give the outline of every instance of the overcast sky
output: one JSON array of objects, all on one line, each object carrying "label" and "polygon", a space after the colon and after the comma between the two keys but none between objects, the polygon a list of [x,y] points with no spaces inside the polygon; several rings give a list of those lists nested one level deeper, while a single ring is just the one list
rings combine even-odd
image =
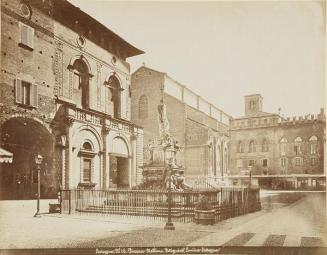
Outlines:
[{"label": "overcast sky", "polygon": [[119,2],[84,0],[69,0],[71,2],[132,44],[147,53],[128,59],[133,73],[144,61],[146,66],[164,72],[234,117],[244,115],[244,95],[259,93],[264,97],[264,111],[277,113],[280,106],[283,116],[304,115],[310,113],[318,113],[320,108],[324,106],[325,34],[325,3],[316,1],[290,2],[272,1],[224,2]]}]

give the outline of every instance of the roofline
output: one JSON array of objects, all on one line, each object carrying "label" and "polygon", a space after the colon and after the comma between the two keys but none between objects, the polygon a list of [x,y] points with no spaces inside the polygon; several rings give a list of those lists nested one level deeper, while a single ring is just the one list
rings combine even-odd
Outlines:
[{"label": "roofline", "polygon": [[135,70],[132,74],[133,75],[139,71],[140,69],[145,68],[152,71],[159,73],[163,75],[168,75],[166,73],[153,69],[143,65],[140,66],[140,67]]},{"label": "roofline", "polygon": [[267,115],[263,116],[250,116],[246,117],[246,116],[235,118],[232,119],[232,121],[235,120],[245,119],[254,118],[262,118],[267,117],[276,116],[280,117],[280,115],[275,113],[268,113]]},{"label": "roofline", "polygon": [[246,95],[243,97],[247,97],[260,96],[262,98],[263,98],[261,94],[249,94],[251,95]]},{"label": "roofline", "polygon": [[[88,14],[80,9],[80,8],[74,5],[68,1],[66,0],[60,0],[69,4],[73,7],[77,9],[80,13],[88,18],[93,20],[94,21],[103,29],[109,32],[112,36],[116,38],[124,44],[128,48],[132,51],[131,54],[127,54],[127,57],[130,57],[142,54],[146,53],[145,52],[137,48],[131,44],[114,32],[100,22],[99,21]],[[57,3],[58,0],[56,0]]]},{"label": "roofline", "polygon": [[[94,26],[92,27],[98,27],[103,33],[103,37],[106,38],[110,37],[114,41],[119,45],[124,48],[125,56],[126,58],[138,55],[145,53],[145,52],[137,48],[131,44],[114,32],[94,18],[67,0],[51,0],[47,3],[40,0],[27,1],[28,3],[37,8],[45,14],[49,16],[56,21],[66,25],[64,21],[63,16],[60,11],[60,10],[64,9],[70,13],[77,20],[81,20],[86,23],[88,22]],[[83,34],[85,37],[107,51],[112,52],[106,47],[105,47],[99,43],[100,39],[95,36],[96,40],[89,38],[88,34]],[[78,33],[73,27],[69,27],[74,31]]]},{"label": "roofline", "polygon": [[[177,81],[166,73],[164,72],[159,71],[142,65],[135,71],[134,71],[132,75],[133,75],[137,72],[142,68],[145,68],[149,70],[154,71],[163,75],[167,77],[175,82],[180,86],[194,94],[202,100],[204,101],[215,108],[215,109],[219,111],[225,115],[229,117],[230,120],[232,117],[231,115],[226,113],[226,112],[222,110],[218,107],[206,99],[202,97],[202,96],[195,92],[191,89],[185,85],[184,85]],[[212,117],[211,115],[210,117]]]}]

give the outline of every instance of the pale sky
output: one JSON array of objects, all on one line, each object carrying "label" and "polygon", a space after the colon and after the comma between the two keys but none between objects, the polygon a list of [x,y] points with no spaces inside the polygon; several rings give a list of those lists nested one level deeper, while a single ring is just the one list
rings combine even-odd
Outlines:
[{"label": "pale sky", "polygon": [[126,59],[131,65],[131,72],[135,71],[144,61],[146,66],[166,73],[230,115],[237,117],[244,115],[244,95],[259,93],[264,97],[264,111],[277,113],[280,106],[283,116],[295,116],[318,112],[324,106],[325,58],[325,1],[297,1],[283,2],[279,1],[205,2],[116,2],[101,0],[69,0],[74,4],[139,49],[143,50],[146,54]]}]

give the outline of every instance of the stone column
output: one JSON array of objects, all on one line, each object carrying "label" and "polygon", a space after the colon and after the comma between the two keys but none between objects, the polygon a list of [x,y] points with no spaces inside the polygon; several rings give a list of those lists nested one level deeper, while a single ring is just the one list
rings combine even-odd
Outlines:
[{"label": "stone column", "polygon": [[102,158],[102,188],[104,189],[108,189],[109,187],[109,160],[108,147],[107,140],[110,129],[104,124],[102,128],[103,149]]},{"label": "stone column", "polygon": [[131,177],[131,185],[134,186],[136,185],[136,182],[137,166],[136,158],[137,154],[137,147],[136,142],[137,136],[133,134],[132,136],[131,134],[131,139],[132,151],[131,156],[129,160],[129,163],[131,171],[132,176]]},{"label": "stone column", "polygon": [[308,187],[312,187],[312,178],[310,176],[308,179]]},{"label": "stone column", "polygon": [[66,179],[66,175],[65,177],[66,171],[66,149],[67,151],[66,142],[66,137],[65,135],[61,135],[56,137],[56,150],[57,150],[56,154],[56,158],[57,164],[55,165],[60,165],[60,169],[57,170],[60,171],[60,177],[61,177],[60,181],[60,185],[61,189],[65,189],[66,187],[65,181]]},{"label": "stone column", "polygon": [[132,163],[133,165],[132,160],[133,162],[133,156],[129,156],[128,159],[128,163],[129,179],[129,188],[132,188],[130,187],[135,186],[134,181],[135,177],[134,179],[134,173],[133,168],[134,170]]},{"label": "stone column", "polygon": [[68,189],[72,189],[72,169],[73,169],[72,165],[73,158],[72,154],[74,147],[73,149],[72,138],[72,128],[74,121],[74,119],[70,117],[67,117],[66,122],[67,126],[66,127],[66,136],[67,144],[65,152],[65,157],[64,155],[65,161],[65,187]]}]

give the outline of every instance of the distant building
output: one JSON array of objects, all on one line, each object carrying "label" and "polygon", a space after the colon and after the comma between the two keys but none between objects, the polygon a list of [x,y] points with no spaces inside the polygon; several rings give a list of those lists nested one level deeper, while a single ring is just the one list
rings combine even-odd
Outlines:
[{"label": "distant building", "polygon": [[165,73],[157,71],[147,67],[142,66],[132,74],[131,92],[132,94],[132,122],[144,127],[144,148],[145,162],[148,158],[147,151],[147,146],[153,139],[159,139],[158,114],[157,108],[163,93],[164,102],[166,105],[171,134],[179,143],[183,148],[182,152],[178,153],[177,158],[179,164],[185,167],[185,175],[189,177],[208,176],[219,176],[228,174],[229,137],[228,133],[230,116],[205,100],[201,97],[183,85],[173,79]]},{"label": "distant building", "polygon": [[284,118],[274,113],[269,113],[263,112],[263,99],[260,94],[245,96],[245,116],[232,119],[230,126],[230,155],[229,162],[231,175],[249,175],[249,171],[254,176],[259,176],[259,183],[268,184],[274,181],[268,176],[283,177],[292,175],[299,177],[289,179],[285,185],[297,186],[302,185],[316,185],[317,182],[323,182],[323,178],[318,177],[323,175],[324,159],[324,142],[325,116],[323,110],[317,115],[311,115],[302,117]]},{"label": "distant building", "polygon": [[28,1],[13,0],[1,2],[1,73],[0,96],[0,127],[1,147],[13,153],[13,164],[0,165],[0,198],[11,199],[34,198],[37,191],[37,183],[34,158],[37,153],[43,156],[41,170],[41,197],[55,197],[60,187],[67,189],[77,188],[94,188],[103,189],[133,186],[142,180],[142,174],[138,166],[143,166],[143,129],[131,122],[130,67],[125,59],[143,53],[81,10],[65,0],[38,0]]}]

